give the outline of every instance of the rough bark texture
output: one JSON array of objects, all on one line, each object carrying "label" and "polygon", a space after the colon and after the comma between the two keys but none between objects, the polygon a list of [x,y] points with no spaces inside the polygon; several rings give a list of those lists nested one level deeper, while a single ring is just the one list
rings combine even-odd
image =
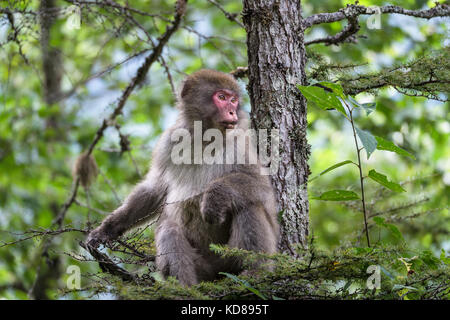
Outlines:
[{"label": "rough bark texture", "polygon": [[310,153],[310,149],[306,139],[306,101],[300,94],[295,84],[305,84],[305,67],[306,59],[304,45],[300,0],[244,0],[243,20],[247,33],[247,41],[249,66],[248,71],[249,81],[248,90],[252,107],[252,126],[257,129],[279,129],[280,137],[280,161],[277,173],[271,176],[273,185],[276,191],[279,208],[282,213],[282,236],[280,244],[280,249],[295,255],[292,249],[293,245],[297,243],[305,245],[308,233],[309,215],[309,206],[306,185],[309,169],[307,162]]}]

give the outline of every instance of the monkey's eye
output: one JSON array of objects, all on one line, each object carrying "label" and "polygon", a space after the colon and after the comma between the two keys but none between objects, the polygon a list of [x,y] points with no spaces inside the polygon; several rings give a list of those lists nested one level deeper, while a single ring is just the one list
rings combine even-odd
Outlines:
[{"label": "monkey's eye", "polygon": [[232,103],[235,103],[237,100],[234,96],[231,100]]},{"label": "monkey's eye", "polygon": [[226,100],[226,97],[222,94],[221,94],[217,97],[221,100]]}]

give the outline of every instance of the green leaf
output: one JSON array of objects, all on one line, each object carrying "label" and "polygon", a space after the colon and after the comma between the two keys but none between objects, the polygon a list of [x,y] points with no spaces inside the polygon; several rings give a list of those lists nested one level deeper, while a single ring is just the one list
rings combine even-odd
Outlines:
[{"label": "green leaf", "polygon": [[347,101],[351,104],[356,107],[362,107],[357,100],[356,101],[353,97],[349,96],[348,97]]},{"label": "green leaf", "polygon": [[338,96],[343,99],[345,98],[345,97],[342,86],[336,83],[335,83],[324,81],[320,82],[319,81],[318,85],[324,86],[330,89]]},{"label": "green leaf", "polygon": [[401,285],[399,284],[395,284],[392,289],[394,291],[402,289],[406,289],[416,291],[419,290],[414,287]]},{"label": "green leaf", "polygon": [[383,150],[398,153],[396,154],[407,156],[413,158],[411,159],[415,159],[414,155],[413,155],[405,150],[395,145],[393,142],[389,141],[377,136],[374,137],[377,141],[377,149],[379,150]]},{"label": "green leaf", "polygon": [[376,103],[374,102],[372,103],[366,103],[362,104],[362,106],[366,112],[366,114],[367,116],[371,114],[374,110],[375,112],[376,107]]},{"label": "green leaf", "polygon": [[351,281],[347,281],[342,290],[345,291],[347,291],[350,286],[352,283]]},{"label": "green leaf", "polygon": [[328,201],[343,201],[356,200],[360,199],[358,195],[355,192],[346,190],[332,190],[323,193],[318,197],[312,197],[312,199]]},{"label": "green leaf", "polygon": [[384,219],[385,218],[379,217],[374,217],[373,220],[378,226],[380,226],[384,227],[385,224]]},{"label": "green leaf", "polygon": [[232,274],[224,272],[220,272],[218,273],[226,276],[236,282],[244,286],[245,288],[253,293],[263,300],[267,300],[267,297],[258,290],[254,288],[246,281],[242,279],[240,279],[236,276]]},{"label": "green leaf", "polygon": [[365,254],[369,254],[369,253],[373,252],[374,248],[372,247],[353,247],[352,249],[354,253],[358,255]]},{"label": "green leaf", "polygon": [[444,262],[446,265],[450,265],[450,257],[448,257],[447,258],[446,253],[444,249],[441,249],[440,260]]},{"label": "green leaf", "polygon": [[376,150],[377,146],[377,141],[373,135],[369,132],[361,130],[357,127],[355,127],[357,133],[366,151],[367,155],[367,159],[369,159],[370,155]]},{"label": "green leaf", "polygon": [[432,269],[437,269],[441,261],[436,257],[434,255],[431,251],[428,250],[422,251],[419,256],[419,257],[426,265]]},{"label": "green leaf", "polygon": [[400,240],[403,239],[403,236],[396,226],[392,224],[389,224],[385,222],[384,218],[380,217],[374,217],[373,220],[377,225],[386,229],[389,230],[394,237]]},{"label": "green leaf", "polygon": [[395,225],[391,224],[387,224],[386,227],[391,233],[394,237],[400,240],[403,239],[403,236],[399,230]]},{"label": "green leaf", "polygon": [[332,166],[331,166],[318,174],[316,177],[314,177],[308,181],[310,182],[318,178],[326,173],[342,166],[350,163],[354,163],[350,160],[347,160],[340,162]]},{"label": "green leaf", "polygon": [[389,181],[386,175],[380,173],[373,169],[371,171],[370,169],[368,176],[373,180],[377,182],[387,188],[393,191],[398,192],[406,192],[406,190],[402,188],[399,184]]},{"label": "green leaf", "polygon": [[297,85],[298,88],[308,101],[313,103],[320,108],[324,110],[336,109],[347,117],[345,110],[337,96],[334,92],[330,92],[320,87],[314,86],[305,86]]},{"label": "green leaf", "polygon": [[161,274],[160,272],[154,272],[150,273],[150,276],[155,280],[158,282],[163,282],[164,280],[164,279]]},{"label": "green leaf", "polygon": [[384,218],[378,217],[374,217],[373,220],[377,225],[390,231],[394,237],[400,240],[404,239],[402,234],[395,225],[388,223],[384,222]]},{"label": "green leaf", "polygon": [[360,107],[364,109],[366,112],[366,114],[367,116],[371,114],[376,108],[376,104],[375,102],[369,103],[360,104],[360,103],[350,96],[348,96],[348,100],[346,100],[356,107]]}]

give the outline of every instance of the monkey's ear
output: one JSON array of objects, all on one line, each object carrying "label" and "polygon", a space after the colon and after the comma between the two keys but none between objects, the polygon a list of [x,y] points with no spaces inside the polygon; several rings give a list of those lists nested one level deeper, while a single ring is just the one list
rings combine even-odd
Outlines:
[{"label": "monkey's ear", "polygon": [[193,81],[189,78],[184,81],[181,92],[181,98],[183,99],[188,95],[191,90],[193,86]]}]

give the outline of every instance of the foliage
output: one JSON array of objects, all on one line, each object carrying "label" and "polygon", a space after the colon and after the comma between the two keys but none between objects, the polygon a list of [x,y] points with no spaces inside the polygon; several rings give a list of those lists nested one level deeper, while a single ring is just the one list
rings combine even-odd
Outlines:
[{"label": "foliage", "polygon": [[[439,259],[428,250],[418,251],[405,246],[379,245],[371,248],[363,247],[340,247],[328,253],[316,248],[312,237],[309,249],[297,249],[301,259],[295,259],[286,254],[265,255],[228,247],[213,245],[212,250],[225,257],[237,257],[244,260],[248,265],[262,259],[273,266],[273,271],[262,271],[238,275],[224,274],[223,279],[212,282],[205,282],[192,287],[182,287],[173,277],[166,280],[153,276],[152,281],[138,284],[108,277],[96,283],[96,294],[111,293],[125,299],[272,299],[276,300],[285,299],[398,299],[402,300],[417,299],[450,299],[450,280],[447,275],[450,271],[449,257],[443,253]],[[379,267],[380,287],[369,288],[367,283],[373,283],[369,277],[375,273],[367,268],[373,266]],[[86,292],[92,292],[92,288],[86,287]]]}]

